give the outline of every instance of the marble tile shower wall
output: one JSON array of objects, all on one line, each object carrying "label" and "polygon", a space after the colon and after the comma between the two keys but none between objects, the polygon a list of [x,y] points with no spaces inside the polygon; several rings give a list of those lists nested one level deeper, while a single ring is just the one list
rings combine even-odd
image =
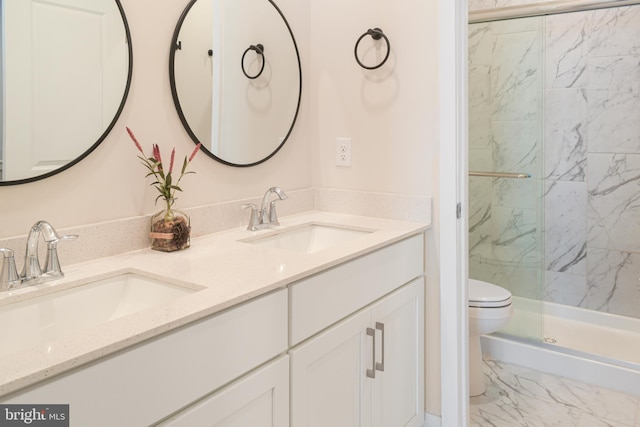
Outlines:
[{"label": "marble tile shower wall", "polygon": [[[506,280],[501,280],[507,273],[499,273],[496,282],[503,284],[519,280],[518,286],[510,286],[516,295],[528,296],[535,291],[519,291],[517,287],[530,285],[536,279],[533,264],[515,265],[518,260],[534,263],[541,241],[538,231],[542,213],[533,208],[537,194],[543,194],[545,243],[543,260],[546,280],[542,295],[547,301],[640,318],[640,5],[485,24],[470,25],[470,147],[471,169],[509,168],[515,171],[542,170],[528,184],[481,181],[470,181],[472,208],[470,237],[472,265],[483,279],[492,279],[497,274],[489,272],[492,264],[507,265],[502,271],[515,272]],[[519,141],[522,148],[502,149],[508,138]],[[504,202],[526,195],[527,200],[513,206]],[[508,49],[510,58],[500,59],[501,51]],[[502,193],[508,187],[519,187],[511,193]],[[498,225],[506,215],[504,230]],[[518,245],[508,250],[507,242]],[[536,184],[544,187],[536,194]],[[510,253],[507,257],[495,254]]]},{"label": "marble tile shower wall", "polygon": [[555,244],[548,244],[547,265],[551,272],[546,291],[549,299],[562,303],[629,316],[640,317],[640,28],[640,5],[549,17],[546,21],[547,55],[546,60],[547,104],[556,104],[548,113],[545,137],[547,184],[546,199],[549,203],[547,235],[562,235]]}]

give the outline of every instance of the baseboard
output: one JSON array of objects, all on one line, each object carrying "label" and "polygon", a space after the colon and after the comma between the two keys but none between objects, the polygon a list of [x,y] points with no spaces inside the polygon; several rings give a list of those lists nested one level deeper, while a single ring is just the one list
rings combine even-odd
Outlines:
[{"label": "baseboard", "polygon": [[425,422],[422,427],[442,427],[442,420],[440,416],[437,416],[433,414],[427,413],[425,413]]}]

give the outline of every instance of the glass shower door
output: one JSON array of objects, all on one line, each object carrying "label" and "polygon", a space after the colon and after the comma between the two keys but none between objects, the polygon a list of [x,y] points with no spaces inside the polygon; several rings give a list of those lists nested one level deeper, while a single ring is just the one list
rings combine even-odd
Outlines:
[{"label": "glass shower door", "polygon": [[500,332],[528,339],[542,340],[543,323],[541,299],[544,280],[543,207],[543,125],[542,104],[544,63],[542,46],[543,36],[543,20],[538,17],[469,25],[469,248],[469,277],[496,284],[509,290],[514,297],[514,316],[508,326]]}]

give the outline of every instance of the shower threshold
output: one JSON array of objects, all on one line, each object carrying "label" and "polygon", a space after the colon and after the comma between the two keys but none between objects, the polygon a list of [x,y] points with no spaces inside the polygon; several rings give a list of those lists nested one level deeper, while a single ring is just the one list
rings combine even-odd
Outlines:
[{"label": "shower threshold", "polygon": [[[495,359],[528,367],[558,375],[626,392],[640,394],[640,319],[632,318],[545,302],[541,310],[544,314],[542,321],[543,329],[542,337],[538,339],[522,338],[502,333],[496,333],[482,338],[483,352]],[[528,319],[532,314],[518,308],[530,306],[525,299],[520,298],[520,304],[514,304],[516,310],[513,316]]]},{"label": "shower threshold", "polygon": [[633,318],[551,303],[545,303],[543,323],[544,327],[544,342],[558,346],[581,353],[590,354],[607,362],[634,369],[640,370],[640,319]]}]

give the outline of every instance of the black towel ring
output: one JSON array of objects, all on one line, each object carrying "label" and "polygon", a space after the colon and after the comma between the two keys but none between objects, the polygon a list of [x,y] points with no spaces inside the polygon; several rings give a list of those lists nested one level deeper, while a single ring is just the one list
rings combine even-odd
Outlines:
[{"label": "black towel ring", "polygon": [[[390,54],[390,43],[387,37],[380,28],[376,28],[372,29],[368,29],[366,33],[362,34],[358,39],[355,46],[354,51],[355,58],[358,64],[363,68],[370,70],[376,69],[382,66],[387,60]],[[383,37],[385,41],[387,46],[387,51],[385,56],[383,60],[378,64],[374,66],[367,66],[363,64],[360,60],[358,56],[358,47],[362,39],[367,36],[368,34],[375,40],[379,40]]]},{"label": "black towel ring", "polygon": [[[261,75],[263,71],[265,66],[264,47],[261,43],[256,45],[251,45],[247,48],[242,56],[241,62],[241,66],[243,73],[247,78],[252,79],[256,79]],[[261,58],[262,64],[260,71],[254,76],[250,76],[245,70],[244,64],[244,60],[246,55],[250,50],[254,50]]]}]

